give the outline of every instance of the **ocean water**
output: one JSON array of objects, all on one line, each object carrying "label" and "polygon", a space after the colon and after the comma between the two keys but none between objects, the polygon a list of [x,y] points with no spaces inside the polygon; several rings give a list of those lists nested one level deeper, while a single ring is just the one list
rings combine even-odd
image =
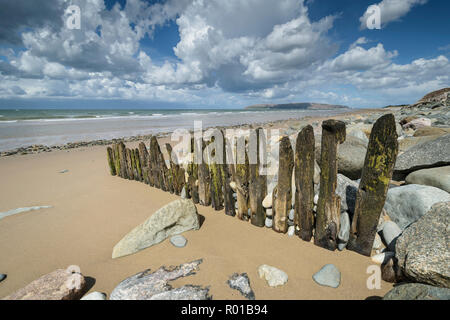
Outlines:
[{"label": "ocean water", "polygon": [[333,115],[348,111],[348,109],[324,110],[259,110],[229,109],[171,109],[121,110],[60,110],[26,109],[0,110],[0,151],[12,150],[16,148],[39,144],[51,146],[64,144],[70,142],[87,141],[127,137],[165,132],[170,132],[178,128],[193,130],[195,121],[202,121],[203,128],[218,126],[225,126],[283,120],[294,118],[298,119],[308,116]]}]

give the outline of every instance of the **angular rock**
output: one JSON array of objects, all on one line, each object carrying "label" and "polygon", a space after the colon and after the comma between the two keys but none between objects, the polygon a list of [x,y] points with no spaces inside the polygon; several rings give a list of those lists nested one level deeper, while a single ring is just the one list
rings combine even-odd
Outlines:
[{"label": "angular rock", "polygon": [[405,284],[399,285],[389,291],[383,298],[383,300],[450,300],[450,289],[446,288],[441,288],[419,283],[409,283]]},{"label": "angular rock", "polygon": [[371,132],[361,180],[357,194],[349,241],[347,248],[367,256],[371,253],[379,219],[385,202],[390,180],[392,176],[398,150],[397,134],[396,130],[395,119],[392,114],[386,114],[378,119],[375,123]]},{"label": "angular rock", "polygon": [[440,189],[434,187],[411,184],[390,189],[388,192],[384,208],[387,212],[391,220],[395,222],[403,230],[410,224],[416,221],[426,213],[434,204],[439,202],[450,201],[450,194]]},{"label": "angular rock", "polygon": [[255,296],[250,284],[250,281],[248,276],[247,273],[237,274],[239,273],[234,273],[229,279],[227,282],[230,288],[237,290],[246,298],[250,300],[255,300]]},{"label": "angular rock", "polygon": [[79,300],[87,290],[86,282],[84,277],[81,273],[73,272],[71,268],[66,269],[58,269],[48,274],[47,274],[32,282],[23,288],[4,298],[4,300]]},{"label": "angular rock", "polygon": [[429,136],[433,136],[435,135],[440,136],[450,133],[450,128],[446,128],[430,127],[423,127],[417,130],[416,130],[413,136],[416,137]]},{"label": "angular rock", "polygon": [[414,146],[405,151],[404,153],[398,156],[395,167],[395,175],[397,179],[401,179],[411,172],[421,169],[450,165],[450,134],[447,134],[431,141],[421,143]]},{"label": "angular rock", "polygon": [[406,178],[406,183],[411,184],[417,184],[431,186],[438,188],[450,193],[450,166],[440,167],[420,170],[410,173]]},{"label": "angular rock", "polygon": [[261,265],[258,269],[258,273],[260,278],[262,278],[266,280],[269,286],[273,287],[280,286],[284,285],[288,280],[288,275],[283,271],[277,268],[271,266],[265,265]]},{"label": "angular rock", "polygon": [[341,212],[340,221],[340,227],[338,235],[338,239],[339,239],[341,243],[345,243],[346,244],[348,242],[350,233],[350,221],[349,214],[346,212]]},{"label": "angular rock", "polygon": [[341,198],[340,207],[341,213],[348,211],[352,216],[355,208],[356,196],[359,187],[358,183],[348,178],[341,174],[337,174],[337,181],[336,194]]},{"label": "angular rock", "polygon": [[414,281],[441,287],[450,288],[450,271],[449,267],[450,255],[448,239],[450,220],[450,202],[442,202],[436,204],[424,215],[417,221],[404,230],[402,234],[396,241],[396,257],[398,260],[398,264],[405,276]]},{"label": "angular rock", "polygon": [[283,136],[279,144],[279,159],[278,182],[277,186],[273,192],[273,230],[280,233],[286,233],[288,226],[287,227],[288,214],[292,205],[292,175],[294,164],[294,156],[290,140],[288,136]]},{"label": "angular rock", "polygon": [[316,226],[314,238],[314,244],[332,251],[336,249],[337,243],[337,235],[339,231],[340,217],[340,198],[335,193],[337,185],[337,154],[338,144],[345,142],[345,123],[334,120],[327,120],[322,123],[322,131],[321,156],[320,160],[321,174],[319,200],[317,207],[316,222]]},{"label": "angular rock", "polygon": [[263,207],[267,209],[270,208],[272,208],[272,203],[273,197],[272,193],[268,193],[270,194],[267,194],[262,203]]},{"label": "angular rock", "polygon": [[387,246],[390,250],[395,250],[395,243],[397,238],[401,235],[402,231],[395,222],[391,221],[387,221],[385,222],[384,222],[381,228],[383,239]]},{"label": "angular rock", "polygon": [[332,264],[328,264],[324,266],[318,271],[318,272],[313,275],[313,280],[320,285],[335,288],[339,287],[341,279],[341,274],[338,268]]},{"label": "angular rock", "polygon": [[199,270],[198,266],[202,263],[202,259],[183,264],[176,267],[172,266],[167,268],[163,266],[156,271],[152,273],[150,269],[139,273],[124,280],[113,290],[110,296],[110,300],[172,300],[177,299],[181,300],[200,299],[206,300],[211,298],[208,293],[209,289],[196,286],[185,286],[175,289],[168,283],[179,278],[189,276],[194,274]]},{"label": "angular rock", "polygon": [[376,263],[381,265],[382,264],[386,263],[392,258],[396,255],[395,254],[394,252],[385,252],[378,254],[371,257],[371,260]]},{"label": "angular rock", "polygon": [[186,231],[199,229],[199,220],[196,207],[191,200],[180,199],[172,202],[157,211],[144,222],[131,231],[120,241],[116,244],[113,250],[112,258],[116,258],[132,254],[161,242],[170,236],[179,234]]},{"label": "angular rock", "polygon": [[299,236],[303,241],[311,241],[314,224],[314,216],[313,212],[314,202],[314,187],[315,149],[314,130],[312,126],[308,125],[299,132],[296,142],[295,161],[295,214],[296,218],[290,220],[296,220],[300,229]]},{"label": "angular rock", "polygon": [[423,118],[418,118],[411,121],[403,125],[403,129],[411,128],[415,130],[423,127],[427,127],[431,126],[431,120],[427,118],[425,118],[421,117]]},{"label": "angular rock", "polygon": [[273,219],[269,218],[266,218],[265,221],[265,227],[270,228],[272,228],[273,224]]}]

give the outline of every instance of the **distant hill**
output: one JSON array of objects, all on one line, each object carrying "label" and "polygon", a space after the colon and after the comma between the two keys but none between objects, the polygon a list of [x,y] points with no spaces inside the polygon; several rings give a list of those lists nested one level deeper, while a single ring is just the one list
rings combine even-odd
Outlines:
[{"label": "distant hill", "polygon": [[415,103],[404,108],[413,108],[417,107],[422,108],[428,108],[432,109],[442,107],[449,107],[450,105],[450,88],[442,88],[444,89],[437,90],[427,94],[425,96]]},{"label": "distant hill", "polygon": [[277,104],[259,104],[248,106],[244,109],[272,109],[276,110],[281,109],[289,109],[310,110],[322,110],[339,109],[348,108],[350,107],[339,105],[324,104],[316,103],[309,103],[303,102],[305,103],[299,103]]}]

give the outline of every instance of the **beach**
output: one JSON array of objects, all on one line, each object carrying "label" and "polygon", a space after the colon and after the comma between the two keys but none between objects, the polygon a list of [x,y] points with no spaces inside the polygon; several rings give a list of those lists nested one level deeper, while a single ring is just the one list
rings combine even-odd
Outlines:
[{"label": "beach", "polygon": [[[66,268],[70,265],[78,265],[83,275],[89,279],[90,291],[100,291],[109,294],[123,279],[150,268],[154,271],[162,266],[177,265],[198,259],[204,259],[197,274],[174,281],[171,285],[175,287],[184,284],[210,286],[210,293],[214,299],[244,299],[238,291],[230,289],[226,282],[233,273],[247,273],[257,299],[366,299],[370,297],[381,297],[392,288],[392,284],[382,281],[380,289],[369,290],[366,283],[369,276],[366,269],[374,263],[369,258],[352,251],[330,251],[301,240],[297,237],[289,237],[266,228],[259,228],[209,207],[196,205],[199,214],[205,218],[200,230],[183,233],[189,242],[185,248],[175,248],[168,240],[132,255],[116,259],[111,258],[113,246],[133,228],[144,221],[157,210],[179,197],[139,182],[122,179],[110,175],[106,160],[106,146],[90,146],[35,154],[15,155],[0,158],[0,174],[3,182],[0,186],[0,212],[22,207],[53,206],[49,208],[17,214],[0,219],[0,272],[8,274],[8,278],[0,284],[0,297],[6,296],[41,276],[60,268]],[[263,264],[273,265],[289,274],[289,281],[283,287],[271,288],[258,275],[258,267]],[[341,285],[337,288],[319,286],[312,277],[322,266],[331,263],[341,270]],[[283,128],[292,125],[288,120],[276,124]],[[371,113],[367,109],[356,113]],[[159,141],[161,146],[168,137]],[[310,122],[319,120],[314,118],[308,118]]]}]

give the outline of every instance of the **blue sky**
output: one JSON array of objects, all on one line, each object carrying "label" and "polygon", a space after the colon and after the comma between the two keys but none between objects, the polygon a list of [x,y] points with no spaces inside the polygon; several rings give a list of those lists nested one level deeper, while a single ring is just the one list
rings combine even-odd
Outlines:
[{"label": "blue sky", "polygon": [[[257,103],[315,102],[347,105],[353,107],[379,107],[391,104],[413,103],[428,92],[450,86],[450,23],[448,17],[450,2],[443,0],[380,0],[376,1],[354,0],[246,0],[210,1],[188,0],[148,1],[144,0],[49,0],[39,4],[25,0],[3,0],[0,15],[0,108],[113,108],[238,108]],[[372,4],[380,7],[381,29],[366,29],[367,10]],[[66,22],[72,16],[66,10],[70,4],[80,7],[80,29],[68,29]]]}]

